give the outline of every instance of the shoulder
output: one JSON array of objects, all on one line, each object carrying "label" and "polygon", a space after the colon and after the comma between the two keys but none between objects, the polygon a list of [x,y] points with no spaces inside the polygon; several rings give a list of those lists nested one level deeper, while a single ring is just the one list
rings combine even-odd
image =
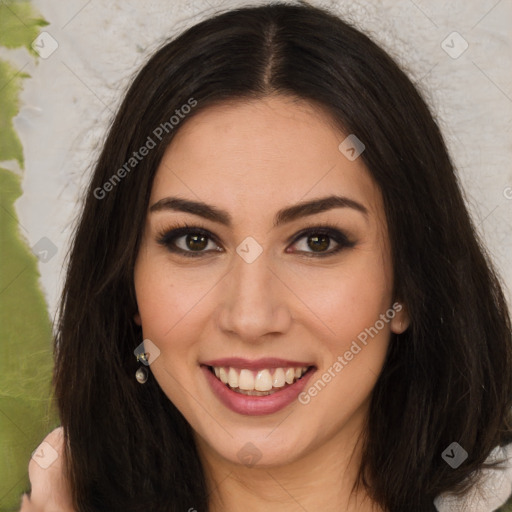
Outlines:
[{"label": "shoulder", "polygon": [[58,510],[62,512],[73,512],[69,487],[63,473],[64,432],[62,427],[58,427],[47,435],[33,453],[28,466],[31,489],[30,493],[23,496],[20,512],[44,512],[52,510]]},{"label": "shoulder", "polygon": [[438,497],[434,502],[439,512],[455,512],[461,510],[495,510],[504,505],[512,496],[512,443],[502,447],[496,447],[487,459],[488,462],[493,462],[497,460],[504,461],[494,468],[483,470],[477,485],[462,497],[457,497],[447,494]]}]

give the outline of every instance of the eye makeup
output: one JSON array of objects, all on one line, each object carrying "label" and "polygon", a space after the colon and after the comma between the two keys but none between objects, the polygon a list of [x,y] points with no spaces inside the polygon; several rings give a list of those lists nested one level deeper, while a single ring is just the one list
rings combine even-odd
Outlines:
[{"label": "eye makeup", "polygon": [[[169,252],[186,257],[201,257],[223,251],[219,238],[209,230],[199,225],[190,225],[186,223],[179,223],[158,232],[156,236],[157,243],[165,247]],[[314,251],[291,249],[287,247],[286,252],[307,257],[325,258],[338,253],[344,249],[355,247],[356,243],[342,230],[330,224],[323,223],[310,225],[292,236],[287,243],[293,246],[303,239],[307,240],[306,245],[310,242],[321,248],[327,246],[329,250]],[[191,250],[190,243],[199,245],[199,250]],[[184,243],[179,242],[182,238]],[[335,243],[334,248],[330,248]],[[209,248],[210,244],[214,246]]]}]

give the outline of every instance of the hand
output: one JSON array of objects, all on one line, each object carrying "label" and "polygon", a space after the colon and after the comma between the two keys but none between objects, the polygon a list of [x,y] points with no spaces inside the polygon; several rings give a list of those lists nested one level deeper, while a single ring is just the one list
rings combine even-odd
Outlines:
[{"label": "hand", "polygon": [[36,454],[41,448],[43,443],[47,443],[54,449],[53,453],[57,452],[57,457],[48,467],[44,468],[32,457],[29,463],[29,477],[31,485],[31,489],[30,498],[26,493],[23,497],[20,512],[74,512],[72,507],[71,494],[69,485],[63,474],[63,461],[64,439],[62,426],[50,433],[36,450]]}]

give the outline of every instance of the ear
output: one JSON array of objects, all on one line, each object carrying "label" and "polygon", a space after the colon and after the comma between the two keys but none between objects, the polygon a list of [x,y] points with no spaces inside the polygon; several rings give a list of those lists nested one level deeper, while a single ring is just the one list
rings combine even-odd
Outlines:
[{"label": "ear", "polygon": [[395,316],[393,318],[390,323],[391,331],[396,334],[400,334],[406,331],[410,324],[410,319],[408,311],[406,306],[402,302],[398,301],[393,304],[392,308],[395,312]]},{"label": "ear", "polygon": [[135,323],[139,326],[143,325],[142,324],[140,315],[138,311],[134,314],[133,318]]}]

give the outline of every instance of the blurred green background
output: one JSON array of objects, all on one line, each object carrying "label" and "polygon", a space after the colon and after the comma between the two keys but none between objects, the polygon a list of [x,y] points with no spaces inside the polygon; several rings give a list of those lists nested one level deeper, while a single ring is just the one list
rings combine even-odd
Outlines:
[{"label": "blurred green background", "polygon": [[[13,127],[12,121],[19,111],[19,95],[23,80],[29,76],[20,72],[14,65],[0,59],[0,316],[0,512],[19,511],[22,493],[29,489],[28,464],[31,454],[49,431],[59,424],[56,412],[50,408],[52,357],[52,330],[45,300],[39,285],[38,261],[23,237],[14,208],[14,202],[22,193],[21,184],[22,176],[3,167],[1,163],[16,160],[23,172],[23,150]],[[0,4],[0,45],[9,49],[24,47],[29,51],[31,58],[38,59],[30,45],[46,22],[33,10],[29,2],[2,2]]]}]

